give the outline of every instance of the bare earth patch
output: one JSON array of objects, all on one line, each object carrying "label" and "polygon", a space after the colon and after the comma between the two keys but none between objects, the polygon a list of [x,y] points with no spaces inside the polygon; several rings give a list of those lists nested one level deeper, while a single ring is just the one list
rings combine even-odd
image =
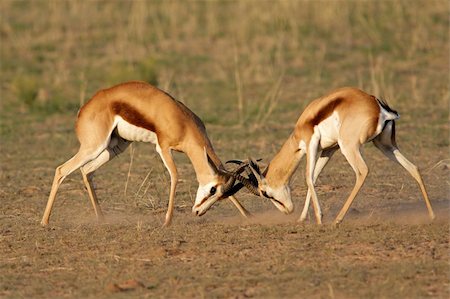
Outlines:
[{"label": "bare earth patch", "polygon": [[202,218],[194,218],[188,209],[178,209],[173,226],[161,229],[163,213],[153,214],[151,210],[141,210],[128,206],[122,213],[105,208],[107,215],[104,223],[97,224],[86,200],[72,206],[57,206],[50,226],[43,229],[39,225],[41,202],[32,201],[27,204],[37,211],[35,215],[13,214],[11,204],[7,204],[1,216],[1,272],[0,295],[5,298],[28,297],[38,298],[61,297],[116,298],[123,295],[140,298],[184,298],[188,297],[229,298],[273,298],[277,297],[346,298],[394,297],[399,298],[446,298],[448,294],[448,213],[448,201],[434,202],[438,218],[430,224],[423,203],[405,204],[367,213],[352,211],[344,223],[337,229],[328,224],[318,226],[312,223],[299,224],[295,222],[298,215],[286,216],[271,208],[263,211],[254,199],[244,201],[254,212],[252,219],[244,220],[234,210],[227,210],[231,205],[223,202]]}]

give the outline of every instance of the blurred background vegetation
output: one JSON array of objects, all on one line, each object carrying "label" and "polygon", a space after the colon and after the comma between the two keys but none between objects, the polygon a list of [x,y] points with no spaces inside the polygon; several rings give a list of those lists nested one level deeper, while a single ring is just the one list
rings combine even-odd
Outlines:
[{"label": "blurred background vegetation", "polygon": [[[77,141],[73,129],[77,111],[96,91],[124,81],[143,80],[158,86],[185,103],[204,120],[216,150],[223,159],[244,158],[248,155],[263,157],[266,163],[287,137],[304,107],[313,99],[341,86],[356,86],[387,100],[402,115],[398,126],[399,144],[419,165],[429,169],[441,161],[448,161],[449,63],[449,1],[163,1],[31,1],[5,0],[0,2],[1,72],[0,133],[3,167],[20,170],[22,164],[33,165],[42,172],[43,184],[47,184],[57,164],[67,160],[77,149]],[[133,171],[139,175],[134,189],[138,189],[148,172],[148,163],[137,163]],[[107,170],[102,176],[113,187],[119,172]],[[352,184],[353,176],[349,167],[344,163],[331,173],[348,169],[348,184]],[[158,159],[152,151],[132,151],[130,155],[146,155]],[[162,190],[166,190],[163,166],[157,164],[163,176],[160,180]],[[132,170],[126,163],[121,167],[123,175]],[[192,174],[190,164],[186,162],[184,171]],[[16,176],[24,178],[31,174],[21,173]],[[301,174],[297,182],[303,186]],[[189,202],[189,195],[180,196]],[[434,190],[442,188],[443,180]],[[39,150],[29,151],[38,144]],[[380,154],[376,159],[385,160]]]},{"label": "blurred background vegetation", "polygon": [[431,107],[447,107],[449,78],[448,1],[57,1],[1,1],[1,104],[2,132],[25,115],[44,117],[57,113],[74,113],[97,90],[127,80],[144,80],[163,88],[187,104],[208,123],[225,125],[236,124],[257,126],[272,122],[279,123],[279,119],[271,115],[281,113],[294,121],[308,101],[336,87],[353,85],[385,98],[401,111],[403,105],[418,111],[417,117],[431,112],[446,114],[446,109],[435,109]]}]

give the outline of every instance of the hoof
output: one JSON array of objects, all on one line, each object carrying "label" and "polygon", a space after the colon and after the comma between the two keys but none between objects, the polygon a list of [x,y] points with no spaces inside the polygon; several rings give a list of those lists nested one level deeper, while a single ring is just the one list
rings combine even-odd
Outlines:
[{"label": "hoof", "polygon": [[171,220],[166,220],[163,225],[162,227],[165,228],[169,227],[171,224]]}]

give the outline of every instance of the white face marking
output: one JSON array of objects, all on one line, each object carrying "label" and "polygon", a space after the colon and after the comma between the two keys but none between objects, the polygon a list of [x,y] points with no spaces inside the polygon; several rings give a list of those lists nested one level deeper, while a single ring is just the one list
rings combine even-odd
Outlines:
[{"label": "white face marking", "polygon": [[292,202],[290,190],[289,186],[285,185],[282,186],[277,188],[271,188],[270,186],[266,186],[264,190],[269,197],[269,198],[276,207],[278,209],[282,212],[286,214],[290,214],[294,209],[294,206]]},{"label": "white face marking", "polygon": [[129,123],[119,116],[115,116],[115,120],[118,134],[123,138],[130,141],[146,142],[150,142],[154,144],[158,144],[157,135],[153,132],[149,130],[139,127]]},{"label": "white face marking", "polygon": [[327,148],[337,144],[339,136],[339,132],[341,125],[338,113],[335,111],[330,116],[319,123],[316,127],[318,128],[320,135],[320,144],[321,148]]},{"label": "white face marking", "polygon": [[[203,215],[220,197],[222,194],[222,188],[218,184],[216,180],[211,182],[204,185],[199,185],[196,197],[192,211],[199,216]],[[215,194],[211,194],[211,188],[216,188]]]}]

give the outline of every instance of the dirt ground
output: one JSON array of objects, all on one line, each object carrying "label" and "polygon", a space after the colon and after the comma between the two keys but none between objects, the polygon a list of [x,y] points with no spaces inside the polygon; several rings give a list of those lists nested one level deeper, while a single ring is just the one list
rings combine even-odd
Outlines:
[{"label": "dirt ground", "polygon": [[[375,156],[367,159],[372,173],[342,225],[336,229],[330,225],[350,190],[354,177],[349,167],[338,154],[318,183],[318,192],[325,214],[325,225],[319,226],[310,221],[302,225],[296,222],[306,192],[301,169],[297,172],[292,189],[297,211],[285,217],[268,202],[242,191],[237,195],[253,214],[251,219],[243,220],[230,202],[219,202],[205,216],[198,218],[191,214],[192,198],[197,186],[189,162],[181,155],[176,155],[181,177],[177,195],[174,222],[169,228],[162,228],[167,198],[168,177],[154,150],[145,145],[136,146],[97,172],[97,189],[106,218],[105,222],[97,224],[79,173],[69,176],[61,186],[48,229],[38,225],[48,196],[54,166],[68,158],[66,153],[74,152],[76,145],[72,132],[47,124],[47,132],[16,144],[16,151],[21,152],[45,139],[55,140],[55,144],[28,154],[26,168],[17,166],[24,163],[13,151],[6,149],[2,164],[2,175],[0,229],[0,298],[119,298],[124,297],[149,298],[360,298],[449,298],[449,203],[448,190],[444,185],[449,170],[443,164],[423,173],[437,217],[431,224],[417,186],[405,172],[369,147],[367,152]],[[55,117],[54,124],[69,123],[69,118]],[[124,189],[130,169],[126,196]],[[31,130],[41,131],[40,124]],[[134,161],[130,168],[131,152]],[[150,180],[143,180],[149,172]]]}]

